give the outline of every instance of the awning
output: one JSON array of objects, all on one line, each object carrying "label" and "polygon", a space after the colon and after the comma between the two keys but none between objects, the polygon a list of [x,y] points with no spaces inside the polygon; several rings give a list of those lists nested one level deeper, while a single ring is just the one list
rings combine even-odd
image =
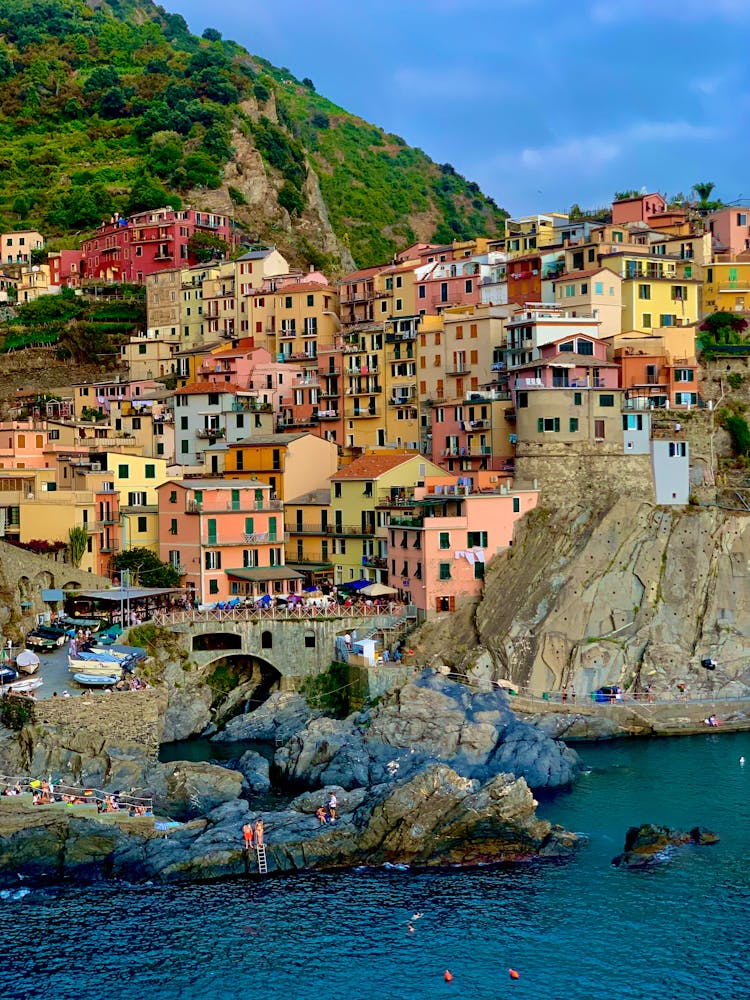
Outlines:
[{"label": "awning", "polygon": [[263,567],[251,568],[229,569],[225,571],[228,576],[249,581],[254,581],[259,582],[272,580],[293,580],[302,579],[302,574],[295,571],[285,566],[278,566],[276,567]]},{"label": "awning", "polygon": [[359,580],[349,581],[338,585],[340,589],[360,590],[365,587],[370,586],[374,581],[366,579],[361,579]]},{"label": "awning", "polygon": [[63,589],[42,589],[41,594],[42,600],[46,602],[60,602],[65,599],[65,595]]},{"label": "awning", "polygon": [[119,603],[124,597],[133,601],[179,592],[182,588],[147,588],[135,586],[127,587],[116,586],[108,590],[80,591],[75,596],[82,598]]}]

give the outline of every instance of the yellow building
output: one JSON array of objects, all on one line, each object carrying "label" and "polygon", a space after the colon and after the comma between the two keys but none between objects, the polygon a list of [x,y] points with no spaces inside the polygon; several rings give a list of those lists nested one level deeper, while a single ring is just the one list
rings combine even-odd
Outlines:
[{"label": "yellow building", "polygon": [[331,523],[330,510],[330,487],[311,491],[286,501],[284,507],[284,519],[286,536],[285,565],[305,575],[306,586],[312,586],[324,579],[329,579],[334,571],[331,557],[332,537],[328,527]]},{"label": "yellow building", "polygon": [[112,402],[110,410],[110,423],[115,434],[124,434],[128,439],[132,438],[143,456],[161,458],[170,461],[174,458],[174,412],[165,404],[174,395],[168,390],[150,392],[136,400]]},{"label": "yellow building", "polygon": [[514,255],[527,253],[542,247],[554,245],[560,242],[560,235],[559,230],[569,222],[568,214],[552,212],[524,217],[517,220],[507,219],[505,223],[505,231],[504,248],[507,253]]},{"label": "yellow building", "polygon": [[700,281],[685,276],[685,268],[692,266],[685,261],[665,259],[659,255],[636,255],[627,252],[602,256],[601,265],[622,276],[622,330],[649,331],[653,329],[678,326],[687,326],[696,322],[699,316],[698,298]]},{"label": "yellow building", "polygon": [[121,516],[122,544],[124,550],[140,547],[148,548],[158,555],[159,548],[158,501],[157,487],[169,479],[166,460],[132,455],[109,450],[105,456],[107,469],[112,477],[114,489],[119,497],[119,508]]},{"label": "yellow building", "polygon": [[719,311],[736,312],[741,313],[750,312],[750,262],[741,262],[725,263],[711,262],[705,269],[705,282],[703,288],[703,316]]},{"label": "yellow building", "polygon": [[336,444],[304,431],[298,434],[258,434],[236,443],[228,444],[225,461],[225,479],[257,479],[269,485],[274,492],[274,499],[282,500],[326,487],[330,476],[335,473],[338,465],[338,452]]},{"label": "yellow building", "polygon": [[388,569],[387,528],[390,508],[401,493],[413,493],[413,488],[427,476],[442,475],[442,470],[430,460],[419,454],[377,451],[365,454],[331,477],[331,519],[329,525],[332,542],[331,560],[334,564],[334,579],[338,585],[361,579],[386,583]]}]

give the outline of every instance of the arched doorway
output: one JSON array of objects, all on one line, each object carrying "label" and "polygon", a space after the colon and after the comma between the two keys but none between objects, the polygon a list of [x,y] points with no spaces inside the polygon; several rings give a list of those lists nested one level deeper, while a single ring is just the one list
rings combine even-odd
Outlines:
[{"label": "arched doorway", "polygon": [[268,661],[250,654],[238,653],[230,653],[211,662],[206,668],[206,682],[211,689],[212,695],[211,707],[215,724],[222,725],[235,716],[255,709],[280,687],[281,673]]}]

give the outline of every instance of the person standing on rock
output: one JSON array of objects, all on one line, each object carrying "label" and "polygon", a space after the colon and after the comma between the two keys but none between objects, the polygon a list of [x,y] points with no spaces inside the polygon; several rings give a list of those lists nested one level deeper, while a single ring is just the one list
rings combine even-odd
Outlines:
[{"label": "person standing on rock", "polygon": [[331,792],[329,795],[327,804],[328,812],[329,817],[331,822],[336,821],[337,799],[335,793]]},{"label": "person standing on rock", "polygon": [[260,847],[264,846],[264,823],[262,819],[258,819],[255,825],[255,837],[256,847]]},{"label": "person standing on rock", "polygon": [[251,850],[253,845],[253,826],[251,822],[248,822],[243,825],[242,830],[245,850]]}]

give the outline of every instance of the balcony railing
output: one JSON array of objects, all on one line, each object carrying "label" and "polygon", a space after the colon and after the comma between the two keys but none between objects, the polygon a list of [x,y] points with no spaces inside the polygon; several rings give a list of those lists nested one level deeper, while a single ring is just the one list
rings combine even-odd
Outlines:
[{"label": "balcony railing", "polygon": [[327,534],[334,535],[371,536],[375,534],[375,525],[371,523],[366,525],[346,525],[340,524],[328,525],[327,529]]},{"label": "balcony railing", "polygon": [[203,439],[217,438],[224,437],[226,432],[225,428],[221,427],[217,427],[213,428],[200,428],[196,430],[196,437]]},{"label": "balcony railing", "polygon": [[463,376],[469,373],[471,370],[470,366],[463,364],[454,364],[446,366],[446,374],[449,376]]},{"label": "balcony railing", "polygon": [[374,395],[382,392],[382,385],[377,384],[368,388],[348,387],[345,391],[345,395],[360,396]]},{"label": "balcony railing", "polygon": [[175,563],[173,562],[169,564],[171,568],[177,572],[181,576],[186,575],[188,571],[186,567],[179,563]]},{"label": "balcony railing", "polygon": [[381,416],[381,412],[377,410],[359,410],[349,413],[345,413],[345,419],[367,419],[378,418]]},{"label": "balcony railing", "polygon": [[412,516],[392,515],[390,519],[390,527],[415,528],[419,528],[423,527],[424,519],[422,516]]},{"label": "balcony railing", "polygon": [[286,527],[289,534],[296,534],[325,535],[329,533],[329,526],[324,526],[320,524],[316,524],[302,523],[303,524],[291,525],[291,524]]},{"label": "balcony railing", "polygon": [[285,532],[281,533],[277,532],[255,533],[244,533],[244,541],[249,544],[269,544],[289,542],[289,532]]},{"label": "balcony railing", "polygon": [[283,501],[274,499],[268,499],[260,501],[241,501],[238,505],[229,500],[224,508],[218,507],[206,507],[204,503],[192,500],[187,500],[185,514],[196,514],[205,513],[211,515],[224,513],[224,510],[239,513],[272,510],[270,511],[283,511]]},{"label": "balcony railing", "polygon": [[367,567],[381,569],[388,569],[388,563],[386,557],[370,555],[372,556],[362,556],[362,565]]},{"label": "balcony railing", "polygon": [[[337,376],[341,374],[341,368],[336,367],[325,370],[320,370],[319,375],[323,377],[332,377]],[[321,352],[323,352],[327,349],[324,347],[320,347]]]},{"label": "balcony railing", "polygon": [[392,507],[409,506],[413,505],[414,497],[414,488],[410,487],[402,490],[398,490],[394,492],[390,490],[378,490],[378,506],[383,507]]},{"label": "balcony railing", "polygon": [[330,410],[318,410],[318,417],[320,421],[324,421],[337,420],[340,418],[340,413],[336,410],[328,409]]}]

